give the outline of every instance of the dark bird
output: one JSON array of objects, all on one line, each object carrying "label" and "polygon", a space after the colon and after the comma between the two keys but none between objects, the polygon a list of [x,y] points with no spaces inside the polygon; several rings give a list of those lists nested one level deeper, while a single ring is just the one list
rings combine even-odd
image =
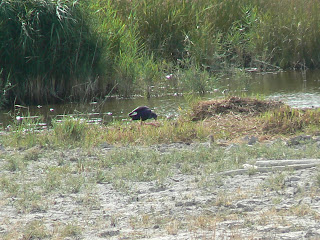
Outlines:
[{"label": "dark bird", "polygon": [[151,111],[151,109],[145,106],[141,106],[139,107],[138,107],[131,112],[130,111],[129,115],[132,119],[133,120],[138,120],[145,121],[145,120],[154,118],[156,121],[157,117],[157,114]]}]

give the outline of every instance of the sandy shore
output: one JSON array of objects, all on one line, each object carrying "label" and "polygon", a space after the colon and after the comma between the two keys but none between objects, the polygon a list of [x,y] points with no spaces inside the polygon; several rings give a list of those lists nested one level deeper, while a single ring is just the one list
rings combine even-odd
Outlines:
[{"label": "sandy shore", "polygon": [[[319,171],[315,165],[306,165],[300,168],[269,169],[268,171],[260,171],[265,166],[245,165],[240,169],[248,169],[239,171],[210,174],[189,175],[182,172],[178,163],[172,174],[161,182],[155,181],[133,182],[126,183],[125,189],[120,189],[111,183],[103,182],[89,185],[80,191],[61,192],[55,191],[29,203],[36,205],[23,208],[20,202],[21,198],[0,189],[0,238],[8,239],[182,239],[320,239],[320,182]],[[22,173],[14,171],[22,180],[17,183],[43,181],[43,177],[48,169],[48,165],[58,165],[62,160],[79,165],[79,159],[107,155],[111,148],[104,147],[95,150],[95,154],[85,156],[80,149],[66,150],[41,150],[42,154],[39,160],[31,164]],[[1,170],[1,188],[7,187],[6,179],[10,179],[12,172],[5,170]],[[7,156],[13,153],[2,147],[2,156]],[[86,169],[81,173],[84,178],[93,173]],[[162,146],[161,154],[170,154],[169,150]],[[4,169],[4,157],[0,166]],[[312,159],[316,164],[320,159]],[[303,164],[298,161],[296,165]],[[177,145],[178,150],[182,146]]]}]

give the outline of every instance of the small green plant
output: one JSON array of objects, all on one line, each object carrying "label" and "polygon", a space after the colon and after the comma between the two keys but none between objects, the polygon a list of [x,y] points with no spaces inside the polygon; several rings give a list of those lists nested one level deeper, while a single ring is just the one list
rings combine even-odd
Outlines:
[{"label": "small green plant", "polygon": [[263,185],[266,188],[271,190],[272,191],[279,191],[284,189],[285,187],[285,182],[286,174],[284,173],[276,173],[269,177]]},{"label": "small green plant", "polygon": [[17,155],[13,155],[11,156],[7,156],[6,160],[5,169],[9,170],[9,171],[13,172],[26,169],[25,168],[25,164],[21,156]]},{"label": "small green plant", "polygon": [[12,197],[16,197],[18,194],[19,190],[19,186],[20,186],[17,182],[17,180],[13,177],[8,176],[4,175],[0,177],[0,186],[2,190],[8,194],[8,196]]},{"label": "small green plant", "polygon": [[315,179],[314,180],[317,187],[320,188],[320,173],[319,170],[315,176]]},{"label": "small green plant", "polygon": [[81,235],[82,231],[81,227],[74,223],[67,223],[59,232],[59,236],[63,238],[74,237]]},{"label": "small green plant", "polygon": [[108,177],[107,179],[106,173],[102,170],[99,169],[96,173],[95,176],[95,181],[98,183],[102,183],[106,181],[107,181]]},{"label": "small green plant", "polygon": [[55,138],[55,140],[58,144],[60,143],[62,144],[66,142],[73,144],[81,143],[82,140],[84,140],[88,129],[88,127],[85,121],[81,119],[76,119],[71,117],[67,117],[59,121],[54,121],[53,124],[53,130]]},{"label": "small green plant", "polygon": [[168,170],[168,166],[166,166],[165,162],[161,163],[161,157],[158,152],[152,151],[144,151],[131,148],[127,150],[115,150],[110,152],[110,154],[100,158],[99,166],[104,169],[99,170],[97,174],[97,178],[101,180],[116,183],[115,179],[116,180],[122,179],[115,184],[122,185],[122,180],[133,181],[149,181],[156,180],[160,182],[169,174]]},{"label": "small green plant", "polygon": [[43,179],[41,184],[44,191],[48,193],[61,189],[62,185],[63,178],[65,175],[68,168],[65,166],[61,167],[61,166],[57,167],[51,167],[47,169],[47,173],[45,177]]},{"label": "small green plant", "polygon": [[272,203],[276,205],[280,204],[283,200],[283,198],[279,197],[276,197],[272,198]]},{"label": "small green plant", "polygon": [[314,211],[309,205],[305,204],[298,204],[290,208],[290,212],[291,212],[296,216],[301,216],[314,215],[318,217],[319,217],[319,216],[318,212]]},{"label": "small green plant", "polygon": [[207,176],[211,176],[208,174],[203,174],[198,181],[197,185],[201,188],[203,188],[209,191],[213,190],[211,189],[216,189],[221,186],[223,185],[222,177],[220,175],[216,175],[214,179],[213,179]]},{"label": "small green plant", "polygon": [[182,92],[187,92],[203,94],[213,89],[215,85],[214,78],[214,77],[210,75],[207,71],[203,70],[195,64],[191,63],[185,63],[186,67],[186,69],[182,69],[180,70],[176,73],[176,77],[180,86],[181,86]]},{"label": "small green plant", "polygon": [[215,204],[217,206],[230,206],[232,202],[232,197],[224,192],[222,192],[222,191],[218,193]]},{"label": "small green plant", "polygon": [[66,192],[71,193],[79,193],[81,189],[81,188],[84,184],[85,183],[84,179],[81,175],[77,174],[78,175],[72,175],[67,177],[67,179],[65,179],[64,187]]},{"label": "small green plant", "polygon": [[38,220],[34,220],[27,224],[23,232],[23,240],[36,239],[44,239],[50,237],[50,235],[49,231],[46,227],[43,222]]},{"label": "small green plant", "polygon": [[5,136],[5,144],[13,146],[17,146],[21,148],[25,148],[25,147],[29,148],[33,147],[38,144],[39,144],[42,138],[38,137],[41,135],[39,129],[39,123],[41,123],[42,119],[42,117],[31,117],[29,113],[26,115],[21,114],[21,117],[18,110],[17,112],[16,111],[12,116],[12,122],[10,130],[11,134]]},{"label": "small green plant", "polygon": [[16,195],[17,199],[13,202],[15,207],[20,211],[24,213],[37,212],[46,210],[46,206],[43,202],[41,189],[38,188],[38,182],[22,182],[24,183],[17,185],[19,186],[16,191]]},{"label": "small green plant", "polygon": [[32,147],[34,148],[31,148],[26,151],[24,156],[23,157],[24,160],[27,161],[37,161],[39,159],[41,151],[40,152],[40,148],[36,147]]},{"label": "small green plant", "polygon": [[23,213],[31,213],[42,212],[46,211],[47,207],[40,198],[40,195],[38,194],[34,194],[27,196],[23,195],[19,196],[22,197],[22,198],[16,201],[15,204],[16,208]]}]

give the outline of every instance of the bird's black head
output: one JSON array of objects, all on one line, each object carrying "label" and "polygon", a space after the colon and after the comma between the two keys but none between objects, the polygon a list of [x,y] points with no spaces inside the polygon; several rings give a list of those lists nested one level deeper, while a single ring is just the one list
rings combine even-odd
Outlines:
[{"label": "bird's black head", "polygon": [[157,114],[153,112],[151,112],[150,117],[151,118],[155,118],[153,119],[157,120]]}]

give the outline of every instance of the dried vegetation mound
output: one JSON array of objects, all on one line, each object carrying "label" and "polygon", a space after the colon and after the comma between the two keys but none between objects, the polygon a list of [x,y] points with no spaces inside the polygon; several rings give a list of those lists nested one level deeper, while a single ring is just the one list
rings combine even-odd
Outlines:
[{"label": "dried vegetation mound", "polygon": [[242,114],[251,115],[255,115],[273,109],[278,108],[284,105],[282,102],[269,100],[260,100],[251,98],[231,97],[227,99],[223,99],[204,101],[200,102],[193,107],[192,120],[195,121],[201,120],[212,117],[218,114],[238,113]]}]

